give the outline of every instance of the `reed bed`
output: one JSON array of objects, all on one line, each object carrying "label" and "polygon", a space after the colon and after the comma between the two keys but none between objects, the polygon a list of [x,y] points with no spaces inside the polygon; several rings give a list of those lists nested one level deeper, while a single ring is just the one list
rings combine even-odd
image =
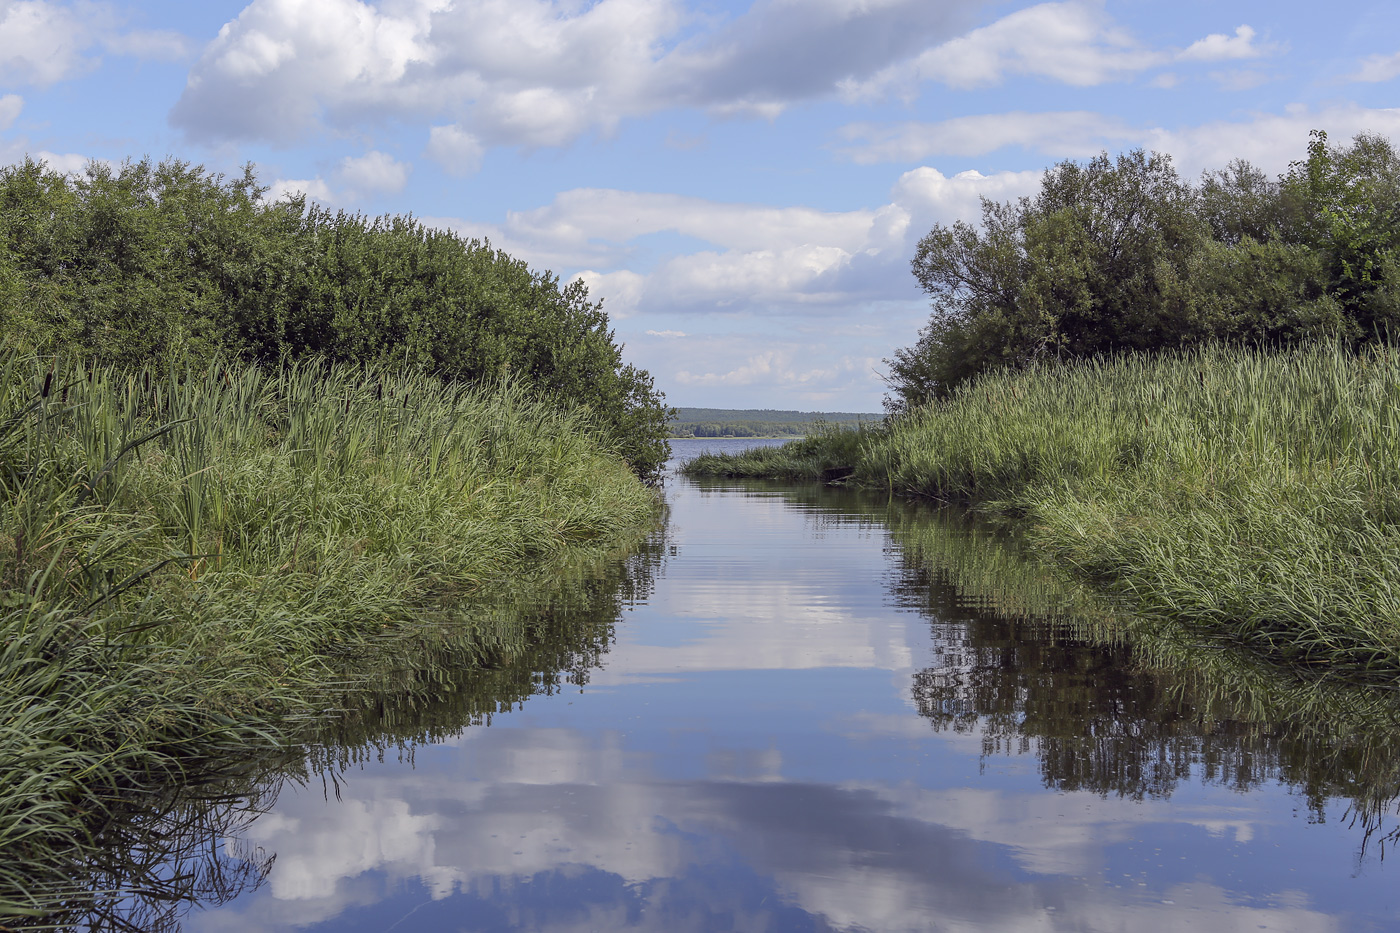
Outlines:
[{"label": "reed bed", "polygon": [[1400,352],[1381,346],[1358,356],[1335,347],[1318,346],[1280,353],[1211,349],[1177,356],[1133,357],[987,376],[940,403],[913,414],[867,448],[856,476],[899,493],[976,502],[1023,517],[1032,544],[1042,556],[1129,599],[1136,611],[1207,625],[1280,660],[1387,680],[1400,679],[1400,367]]},{"label": "reed bed", "polygon": [[987,374],[960,387],[950,397],[897,419],[885,429],[825,442],[830,458],[809,463],[800,477],[782,470],[794,458],[781,451],[688,465],[689,472],[804,478],[820,470],[853,469],[852,482],[897,494],[960,502],[1017,518],[1036,553],[1072,575],[1115,594],[1140,614],[1204,625],[1281,662],[1390,683],[1400,680],[1400,350],[1379,345],[1359,354],[1321,344],[1282,352],[1211,348],[1177,355],[1132,356]]},{"label": "reed bed", "polygon": [[848,425],[819,422],[807,436],[777,447],[760,447],[734,454],[706,453],[687,461],[680,469],[684,474],[696,476],[718,476],[816,482],[840,479],[850,474],[861,456],[861,450],[884,431],[879,424]]},{"label": "reed bed", "polygon": [[289,720],[314,713],[355,679],[356,662],[432,629],[434,644],[450,636],[466,655],[497,656],[520,647],[495,615],[463,608],[505,579],[519,579],[581,549],[604,546],[645,530],[657,505],[586,413],[532,398],[518,384],[466,387],[374,368],[297,364],[271,371],[229,362],[191,371],[172,365],[137,372],[90,367],[0,349],[0,852],[0,926],[52,911],[55,896],[82,896],[64,888],[65,877],[131,800],[173,781],[220,781],[241,750],[276,747]]}]

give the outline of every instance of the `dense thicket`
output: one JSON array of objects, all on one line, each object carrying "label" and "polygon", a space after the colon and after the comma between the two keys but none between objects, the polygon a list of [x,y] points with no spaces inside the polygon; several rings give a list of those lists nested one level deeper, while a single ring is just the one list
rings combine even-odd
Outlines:
[{"label": "dense thicket", "polygon": [[409,216],[370,217],[325,209],[302,198],[268,201],[251,168],[232,180],[177,160],[129,162],[116,171],[94,162],[82,176],[66,175],[32,160],[0,170],[0,328],[37,351],[81,354],[100,364],[132,366],[169,359],[207,359],[221,352],[264,363],[315,356],[334,362],[393,363],[406,371],[461,382],[510,374],[542,395],[588,406],[622,455],[644,476],[656,473],[664,460],[667,410],[648,373],[624,363],[600,303],[590,301],[581,281],[567,285],[484,243],[424,226]]},{"label": "dense thicket", "polygon": [[1204,175],[1196,184],[1180,179],[1167,156],[1137,150],[1112,159],[1105,154],[1083,164],[1065,161],[1047,171],[1038,195],[1012,202],[983,202],[982,223],[937,226],[918,244],[912,270],[935,308],[917,343],[889,360],[894,409],[914,408],[982,371],[1049,358],[1087,358],[1122,352],[1182,348],[1214,342],[1280,346],[1322,337],[1354,344],[1393,336],[1400,319],[1400,157],[1386,138],[1362,134],[1346,147],[1329,145],[1325,132],[1313,131],[1308,158],[1275,180],[1243,160]]}]

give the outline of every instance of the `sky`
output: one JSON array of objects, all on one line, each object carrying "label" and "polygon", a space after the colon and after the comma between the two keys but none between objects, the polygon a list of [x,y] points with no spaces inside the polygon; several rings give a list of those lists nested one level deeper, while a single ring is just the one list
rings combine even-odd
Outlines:
[{"label": "sky", "polygon": [[1324,129],[1338,142],[1365,130],[1400,140],[1400,7],[1391,0],[1319,3],[1128,0],[1016,3],[967,0],[267,0],[0,0],[0,164],[40,156],[59,169],[80,171],[88,161],[176,157],[231,176],[252,161],[271,198],[299,191],[329,206],[369,214],[407,214],[498,247],[568,281],[581,277],[608,313],[627,361],[650,370],[671,405],[876,412],[885,392],[883,360],[915,340],[930,311],[908,268],[917,241],[935,225],[978,217],[980,198],[1003,200],[1035,192],[1044,169],[1057,162],[1142,147],[1168,153],[1187,178],[1244,157],[1274,175],[1304,155],[1309,129]]}]

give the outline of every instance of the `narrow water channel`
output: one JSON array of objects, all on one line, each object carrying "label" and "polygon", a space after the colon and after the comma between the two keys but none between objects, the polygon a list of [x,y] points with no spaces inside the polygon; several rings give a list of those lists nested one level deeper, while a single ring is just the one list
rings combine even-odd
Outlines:
[{"label": "narrow water channel", "polygon": [[606,624],[509,695],[388,713],[393,727],[365,724],[344,749],[323,749],[304,781],[286,781],[263,814],[217,844],[229,864],[258,860],[266,878],[220,906],[205,904],[183,916],[182,930],[488,931],[1375,930],[1400,928],[1400,880],[1385,849],[1400,780],[1400,717],[1376,695],[1321,691],[1261,672],[1190,636],[1137,638],[1023,561],[994,533],[926,509],[830,489],[669,479],[669,523],[607,599]]}]

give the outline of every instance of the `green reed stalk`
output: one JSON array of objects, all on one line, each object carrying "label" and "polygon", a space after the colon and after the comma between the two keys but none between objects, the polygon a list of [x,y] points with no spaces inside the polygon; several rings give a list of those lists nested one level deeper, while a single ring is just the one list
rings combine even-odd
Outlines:
[{"label": "green reed stalk", "polygon": [[588,413],[547,406],[514,384],[463,387],[393,370],[303,363],[270,372],[222,360],[204,369],[122,372],[40,360],[0,344],[0,852],[0,925],[63,889],[64,874],[89,846],[117,795],[194,775],[202,758],[238,745],[274,742],[286,715],[316,709],[317,697],[397,638],[411,644],[423,627],[458,627],[462,639],[500,640],[490,625],[473,624],[462,600],[573,552],[639,533],[656,509],[655,496],[610,452]]}]

